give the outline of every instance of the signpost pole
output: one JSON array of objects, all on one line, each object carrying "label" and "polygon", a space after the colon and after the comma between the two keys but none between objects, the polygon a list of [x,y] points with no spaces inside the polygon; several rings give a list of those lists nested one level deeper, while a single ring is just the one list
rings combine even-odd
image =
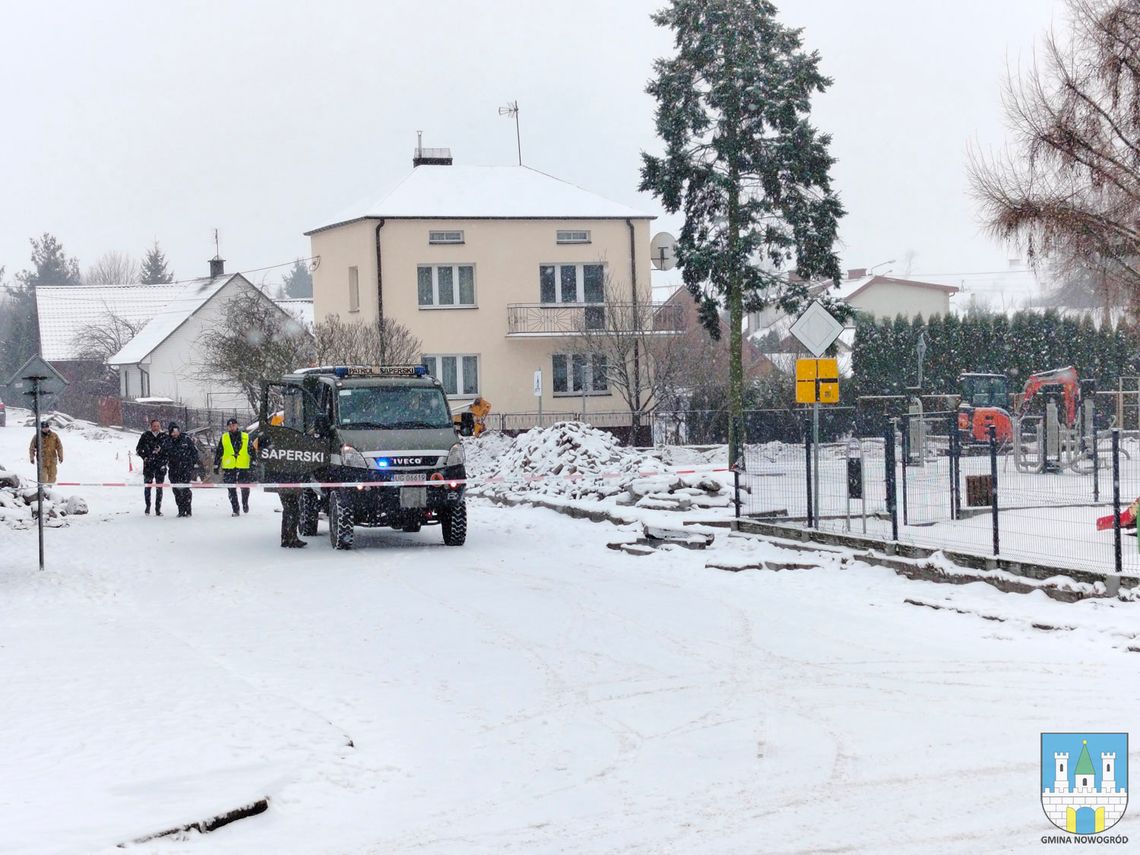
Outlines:
[{"label": "signpost pole", "polygon": [[38,542],[38,552],[39,570],[44,571],[44,497],[42,476],[44,469],[40,405],[40,377],[31,377],[32,389],[36,443],[37,452],[36,457]]},{"label": "signpost pole", "polygon": [[813,442],[814,485],[813,490],[815,497],[815,526],[818,530],[822,511],[822,497],[820,491],[820,466],[819,443],[819,403],[814,403],[813,408],[813,422],[812,426]]}]

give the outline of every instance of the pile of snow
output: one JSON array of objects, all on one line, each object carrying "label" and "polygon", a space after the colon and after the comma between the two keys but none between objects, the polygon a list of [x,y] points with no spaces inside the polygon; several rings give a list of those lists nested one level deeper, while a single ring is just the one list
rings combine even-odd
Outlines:
[{"label": "pile of snow", "polygon": [[623,446],[610,434],[579,422],[561,422],[547,428],[536,428],[521,434],[513,441],[499,434],[487,434],[466,444],[468,474],[476,484],[471,489],[471,494],[492,497],[510,494],[538,494],[573,499],[610,499],[619,505],[634,505],[655,510],[688,510],[692,508],[727,507],[730,500],[720,481],[708,475],[671,473],[656,455]]},{"label": "pile of snow", "polygon": [[[37,487],[34,482],[25,482],[15,473],[8,470],[0,463],[0,523],[14,529],[24,529],[32,526],[38,514]],[[66,517],[70,515],[80,515],[88,513],[88,507],[84,499],[78,496],[63,497],[51,488],[45,488],[43,505],[45,525],[55,527],[67,525]]]}]

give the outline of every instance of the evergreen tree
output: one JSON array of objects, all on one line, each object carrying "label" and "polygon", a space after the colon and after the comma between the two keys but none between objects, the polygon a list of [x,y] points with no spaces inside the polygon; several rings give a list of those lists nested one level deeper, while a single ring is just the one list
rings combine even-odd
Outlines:
[{"label": "evergreen tree", "polygon": [[67,256],[62,246],[54,236],[44,232],[40,239],[32,238],[31,267],[16,274],[16,283],[10,286],[0,283],[3,299],[0,317],[0,380],[5,380],[29,358],[39,352],[38,314],[36,306],[35,287],[42,285],[79,285],[82,280],[77,260]]},{"label": "evergreen tree", "polygon": [[313,282],[309,268],[301,259],[297,259],[292,267],[283,278],[284,293],[286,297],[295,298],[313,298]]},{"label": "evergreen tree", "polygon": [[146,284],[167,284],[173,282],[174,277],[172,272],[168,270],[167,261],[156,240],[144,256],[141,272],[141,283]]},{"label": "evergreen tree", "polygon": [[771,0],[675,0],[653,16],[654,23],[673,30],[676,55],[655,61],[655,75],[646,90],[657,100],[656,129],[666,147],[663,158],[643,153],[640,188],[654,193],[670,213],[685,210],[676,255],[687,288],[698,304],[700,320],[715,339],[719,337],[719,311],[727,307],[729,324],[729,456],[734,462],[741,452],[743,395],[742,324],[745,312],[758,311],[775,300],[785,311],[797,311],[807,294],[804,281],[791,282],[779,271],[792,265],[802,281],[822,275],[839,282],[839,262],[832,249],[843,208],[831,188],[829,137],[818,133],[808,120],[811,95],[824,91],[832,82],[819,71],[819,54],[802,50],[801,31],[781,25]]}]

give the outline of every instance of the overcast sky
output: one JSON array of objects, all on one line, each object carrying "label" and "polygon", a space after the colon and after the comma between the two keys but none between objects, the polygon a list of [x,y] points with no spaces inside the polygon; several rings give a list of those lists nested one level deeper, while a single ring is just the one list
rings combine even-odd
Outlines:
[{"label": "overcast sky", "polygon": [[[139,254],[158,237],[179,279],[205,274],[217,227],[230,271],[267,267],[310,253],[303,232],[362,197],[379,197],[408,172],[418,128],[426,145],[450,146],[458,164],[510,164],[516,160],[514,124],[496,113],[511,98],[520,102],[523,162],[649,213],[664,214],[654,198],[637,192],[640,150],[656,148],[651,99],[643,92],[654,58],[670,51],[671,39],[648,20],[660,0],[576,0],[572,3],[447,0],[136,2],[62,3],[0,0],[4,37],[0,58],[0,99],[5,119],[0,137],[0,259],[10,275],[28,264],[30,236],[52,231],[85,267],[109,249]],[[966,189],[967,145],[994,146],[1004,138],[999,89],[1007,63],[1025,62],[1049,25],[1064,25],[1061,4],[1052,0],[862,0],[777,0],[784,23],[804,27],[805,44],[819,53],[834,86],[817,99],[812,121],[833,136],[834,182],[846,208],[839,252],[846,267],[868,266],[894,258],[897,273],[913,251],[912,273],[1002,269],[1013,252],[983,235]],[[663,215],[654,228],[676,230],[677,220]]]}]

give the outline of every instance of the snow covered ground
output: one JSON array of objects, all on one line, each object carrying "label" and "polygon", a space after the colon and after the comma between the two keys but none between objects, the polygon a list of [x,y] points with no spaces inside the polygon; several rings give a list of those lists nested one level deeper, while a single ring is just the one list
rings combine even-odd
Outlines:
[{"label": "snow covered ground", "polygon": [[[1071,730],[1140,731],[1138,604],[1102,598],[1068,606],[1038,594],[1003,594],[983,584],[949,586],[904,580],[888,570],[721,533],[708,550],[665,549],[637,558],[606,548],[606,542],[635,533],[538,509],[473,503],[467,546],[447,549],[435,528],[412,534],[363,530],[355,551],[335,553],[322,536],[304,550],[279,550],[276,498],[255,493],[249,517],[231,519],[223,492],[200,491],[193,519],[143,517],[138,489],[79,489],[91,512],[47,533],[47,571],[36,572],[36,531],[0,528],[0,785],[0,853],[112,852],[120,844],[268,797],[268,811],[204,835],[195,832],[126,847],[144,853],[790,852],[1031,852],[1052,829],[1039,806],[1039,733]],[[62,434],[67,453],[60,480],[137,478],[125,462],[135,436],[78,429]],[[30,476],[24,452],[30,433],[11,415],[0,435],[0,464]],[[729,573],[706,565],[801,563],[806,569]],[[1128,814],[1114,832],[1140,837]]]}]

